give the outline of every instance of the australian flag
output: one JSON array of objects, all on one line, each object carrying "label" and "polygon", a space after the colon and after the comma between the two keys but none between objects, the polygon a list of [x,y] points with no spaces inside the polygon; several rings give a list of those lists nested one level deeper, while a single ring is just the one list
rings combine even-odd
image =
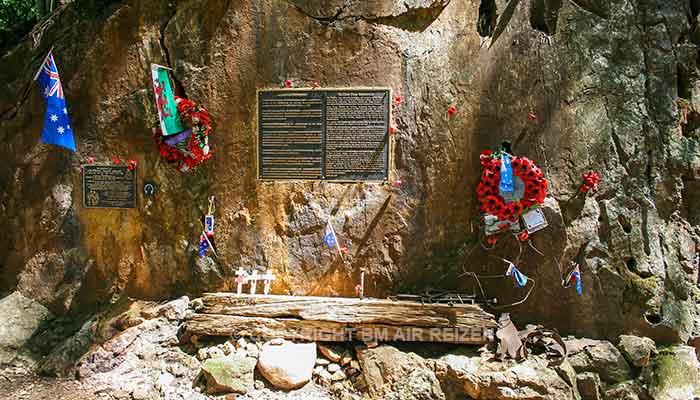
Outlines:
[{"label": "australian flag", "polygon": [[206,255],[207,250],[209,247],[209,242],[204,234],[201,234],[200,236],[199,249],[199,253],[200,257],[205,257]]},{"label": "australian flag", "polygon": [[335,233],[329,219],[326,229],[325,233],[324,240],[328,247],[331,249],[336,246],[337,246],[337,239]]},{"label": "australian flag", "polygon": [[62,146],[76,152],[76,149],[73,132],[59,75],[52,53],[49,52],[35,79],[39,82],[46,105],[46,109],[44,126],[41,137],[44,143]]}]

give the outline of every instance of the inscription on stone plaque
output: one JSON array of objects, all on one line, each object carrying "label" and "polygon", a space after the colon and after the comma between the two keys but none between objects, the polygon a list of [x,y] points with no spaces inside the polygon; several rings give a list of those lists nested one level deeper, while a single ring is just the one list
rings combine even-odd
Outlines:
[{"label": "inscription on stone plaque", "polygon": [[346,90],[330,89],[310,90],[265,90],[258,93],[258,173],[260,179],[281,180],[377,181],[385,180],[388,175],[389,153],[389,105],[390,93],[388,89],[350,89]]},{"label": "inscription on stone plaque", "polygon": [[85,208],[134,208],[136,205],[136,181],[135,172],[129,170],[127,166],[95,165],[83,165],[83,203]]}]

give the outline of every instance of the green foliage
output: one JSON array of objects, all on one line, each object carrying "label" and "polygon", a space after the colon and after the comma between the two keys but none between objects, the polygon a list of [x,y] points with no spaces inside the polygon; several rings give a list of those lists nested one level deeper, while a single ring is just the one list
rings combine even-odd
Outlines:
[{"label": "green foliage", "polygon": [[17,28],[27,24],[28,22],[32,23],[36,21],[37,15],[36,7],[36,2],[32,0],[0,0],[0,35],[4,35],[12,32]]},{"label": "green foliage", "polygon": [[29,31],[38,19],[38,15],[36,6],[39,2],[32,0],[0,0],[0,50],[10,45],[20,38]]}]

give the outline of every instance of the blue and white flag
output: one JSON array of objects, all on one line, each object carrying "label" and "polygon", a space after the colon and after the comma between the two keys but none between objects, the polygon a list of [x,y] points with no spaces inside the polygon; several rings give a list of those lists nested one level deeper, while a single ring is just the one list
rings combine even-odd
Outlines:
[{"label": "blue and white flag", "polygon": [[59,74],[52,53],[49,52],[34,80],[39,82],[46,105],[45,119],[43,128],[41,138],[44,143],[57,145],[65,147],[73,151],[76,151],[75,143],[73,133]]},{"label": "blue and white flag", "polygon": [[330,250],[331,249],[338,246],[338,241],[332,226],[330,220],[329,220],[326,227],[325,233],[324,240]]},{"label": "blue and white flag", "polygon": [[528,278],[518,270],[514,264],[510,263],[508,270],[506,272],[506,276],[512,276],[514,283],[515,287],[520,288],[525,287],[527,283]]},{"label": "blue and white flag", "polygon": [[510,193],[514,191],[514,185],[512,167],[510,155],[504,152],[501,155],[500,180],[499,185],[499,189],[501,192]]},{"label": "blue and white flag", "polygon": [[576,290],[579,295],[582,295],[583,291],[581,275],[579,266],[576,266],[576,267],[569,275],[567,282],[572,283],[570,282],[575,282],[576,286]]}]

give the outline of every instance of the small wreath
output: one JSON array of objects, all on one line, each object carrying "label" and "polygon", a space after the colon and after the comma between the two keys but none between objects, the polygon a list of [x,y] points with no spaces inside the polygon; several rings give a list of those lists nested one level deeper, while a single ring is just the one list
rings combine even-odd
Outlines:
[{"label": "small wreath", "polygon": [[191,170],[195,168],[210,158],[212,154],[209,147],[208,141],[208,137],[212,129],[211,119],[208,113],[204,108],[199,106],[194,102],[188,99],[175,96],[178,113],[182,119],[189,122],[192,128],[173,136],[186,135],[189,131],[189,138],[184,138],[176,143],[170,144],[166,143],[167,138],[163,136],[159,124],[153,131],[153,136],[159,151],[161,157],[169,163],[174,164],[177,169],[183,172]]},{"label": "small wreath", "polygon": [[523,213],[533,207],[544,203],[548,187],[548,182],[540,168],[531,160],[525,157],[512,157],[511,163],[514,177],[520,178],[524,187],[522,198],[507,203],[499,191],[500,173],[501,162],[499,153],[493,153],[488,150],[481,153],[480,160],[483,169],[480,182],[477,187],[477,194],[480,205],[480,212],[496,216],[499,221],[509,221],[516,222]]}]

